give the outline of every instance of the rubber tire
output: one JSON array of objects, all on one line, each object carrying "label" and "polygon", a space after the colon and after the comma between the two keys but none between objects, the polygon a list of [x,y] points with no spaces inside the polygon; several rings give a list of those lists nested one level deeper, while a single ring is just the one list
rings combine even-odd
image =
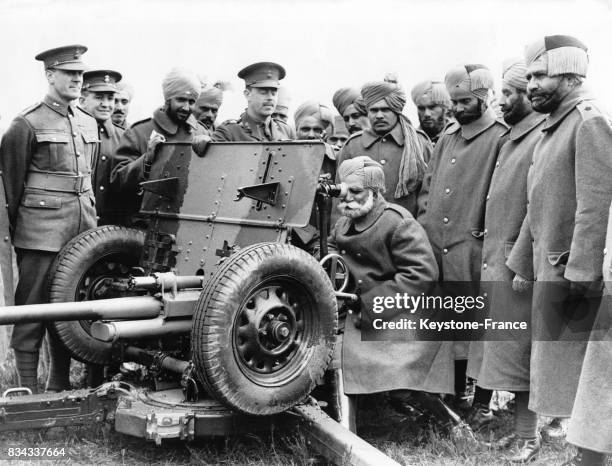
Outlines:
[{"label": "rubber tire", "polygon": [[[228,258],[205,285],[195,310],[191,339],[194,364],[200,381],[211,395],[231,409],[250,415],[270,415],[285,411],[305,399],[321,380],[332,358],[337,328],[337,302],[329,277],[314,258],[302,250],[290,245],[281,243],[260,243],[241,250]],[[235,353],[233,341],[234,330],[242,306],[231,303],[244,303],[253,289],[273,276],[289,277],[308,290],[315,307],[316,328],[310,342],[312,351],[304,355],[292,377],[280,386],[265,386],[252,380],[241,370],[239,358]]]},{"label": "rubber tire", "polygon": [[[79,284],[90,268],[106,257],[113,254],[121,254],[126,256],[128,266],[137,266],[144,246],[144,232],[117,226],[102,226],[87,231],[77,236],[65,245],[58,255],[50,270],[49,294],[51,302],[75,302]],[[54,332],[75,359],[87,363],[106,365],[112,363],[112,343],[99,340],[91,336],[78,321],[58,321],[51,324],[50,330]]]}]

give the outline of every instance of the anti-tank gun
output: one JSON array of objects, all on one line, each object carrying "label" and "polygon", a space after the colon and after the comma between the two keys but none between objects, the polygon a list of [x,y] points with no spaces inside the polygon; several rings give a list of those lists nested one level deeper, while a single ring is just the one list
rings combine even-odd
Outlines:
[{"label": "anti-tank gun", "polygon": [[[0,324],[46,321],[76,360],[114,367],[131,360],[145,366],[149,384],[135,388],[117,380],[77,399],[109,399],[117,410],[108,409],[118,431],[157,440],[172,437],[191,439],[199,435],[222,435],[268,423],[270,418],[252,418],[282,413],[291,409],[317,427],[332,446],[338,441],[336,427],[303,403],[322,378],[331,360],[337,335],[337,300],[356,298],[345,291],[349,272],[339,256],[327,254],[325,213],[331,196],[339,194],[341,188],[319,178],[325,150],[322,143],[283,142],[271,144],[233,143],[211,144],[204,158],[196,155],[188,144],[161,144],[148,181],[143,183],[141,217],[146,228],[138,230],[114,226],[97,227],[76,237],[65,246],[50,269],[50,304],[0,308]],[[321,211],[320,234],[323,265],[307,252],[291,244],[295,231],[308,224],[316,198]],[[5,416],[0,430],[10,428],[10,406],[24,410],[21,398],[3,398]],[[75,423],[79,416],[72,413],[70,421],[54,414],[55,425]],[[365,448],[357,438],[345,432],[354,448]],[[67,395],[57,394],[53,402],[65,403]],[[83,405],[82,420],[92,415]],[[21,427],[39,427],[34,419]],[[334,448],[336,458],[347,446]]]}]

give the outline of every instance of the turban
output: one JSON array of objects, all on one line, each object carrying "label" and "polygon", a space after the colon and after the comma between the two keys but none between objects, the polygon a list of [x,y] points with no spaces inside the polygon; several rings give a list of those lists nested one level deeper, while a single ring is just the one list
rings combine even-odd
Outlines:
[{"label": "turban", "polygon": [[185,97],[197,99],[200,93],[201,83],[196,74],[195,74],[183,69],[175,68],[169,72],[163,80],[162,85],[164,100],[167,100],[171,98]]},{"label": "turban", "polygon": [[307,117],[314,117],[323,123],[325,128],[329,127],[333,122],[333,113],[329,108],[315,101],[307,101],[298,107],[294,115],[294,119],[296,128],[299,128],[301,120]]},{"label": "turban", "polygon": [[517,89],[525,91],[527,87],[526,70],[526,66],[523,58],[515,58],[506,59],[503,64],[502,80],[504,84],[508,85]]},{"label": "turban", "polygon": [[[356,104],[356,100],[357,101],[361,100],[361,95],[358,89],[352,88],[341,88],[334,93],[332,100],[333,104],[341,115],[343,115],[346,109],[351,105]],[[364,106],[362,106],[357,110],[365,114]]]},{"label": "turban", "polygon": [[361,178],[364,187],[371,188],[384,193],[385,191],[385,178],[382,165],[367,156],[360,156],[343,161],[338,168],[338,173],[340,181],[343,182],[349,175],[356,175]]},{"label": "turban", "polygon": [[547,36],[527,46],[525,50],[525,61],[528,67],[532,65],[539,57],[545,65],[549,76],[554,76],[564,74],[576,74],[582,76],[586,76],[588,65],[588,49],[583,43],[574,37],[562,35],[557,35],[553,36]]},{"label": "turban", "polygon": [[415,105],[417,105],[417,100],[424,95],[428,95],[430,98],[433,104],[447,108],[451,106],[450,96],[443,82],[427,80],[415,85],[411,91],[411,98]]},{"label": "turban", "polygon": [[123,80],[119,81],[116,86],[117,88],[117,92],[124,92],[128,94],[129,98],[130,102],[133,98],[134,94],[134,89],[132,85]]},{"label": "turban", "polygon": [[283,108],[287,110],[289,109],[289,107],[291,100],[290,96],[286,87],[280,87],[278,88],[277,97],[277,101],[276,108]]},{"label": "turban", "polygon": [[211,86],[203,88],[197,100],[197,105],[212,104],[220,107],[223,101],[223,90],[216,86]]},{"label": "turban", "polygon": [[423,154],[423,146],[416,131],[406,116],[401,113],[406,103],[406,95],[400,86],[395,83],[383,81],[367,83],[362,88],[361,93],[367,109],[373,104],[384,99],[390,109],[397,114],[399,123],[405,140],[400,164],[398,184],[395,189],[394,198],[399,199],[417,191],[420,187],[427,166]]},{"label": "turban", "polygon": [[338,135],[339,135],[343,134],[348,136],[349,134],[342,116],[336,115],[335,117],[334,115],[333,128],[333,134]]},{"label": "turban", "polygon": [[445,84],[451,97],[467,93],[483,101],[487,100],[489,90],[493,88],[494,84],[493,77],[489,69],[483,65],[475,64],[470,64],[458,67],[451,70],[445,75]]}]

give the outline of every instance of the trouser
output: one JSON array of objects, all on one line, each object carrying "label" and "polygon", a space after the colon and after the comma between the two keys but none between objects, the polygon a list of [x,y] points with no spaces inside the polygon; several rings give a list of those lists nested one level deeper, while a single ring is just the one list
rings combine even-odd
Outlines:
[{"label": "trouser", "polygon": [[[48,303],[48,272],[57,254],[54,252],[16,248],[17,263],[19,270],[19,279],[15,295],[15,305]],[[14,325],[11,340],[11,347],[16,351],[17,369],[21,381],[28,380],[23,386],[32,386],[32,376],[36,381],[36,368],[38,360],[38,355],[45,335],[46,327],[45,323],[29,323]],[[50,369],[47,384],[47,389],[54,390],[61,390],[70,388],[69,383],[70,355],[54,335],[49,334]]]}]

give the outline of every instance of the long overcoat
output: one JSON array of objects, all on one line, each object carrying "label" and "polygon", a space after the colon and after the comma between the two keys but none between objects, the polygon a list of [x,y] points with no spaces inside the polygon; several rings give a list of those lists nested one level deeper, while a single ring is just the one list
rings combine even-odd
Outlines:
[{"label": "long overcoat", "polygon": [[[463,125],[456,123],[449,125],[435,147],[418,200],[419,210],[417,219],[425,229],[436,257],[442,282],[462,282],[463,291],[456,291],[462,294],[471,294],[477,292],[482,264],[482,245],[486,199],[490,181],[501,146],[506,139],[502,137],[508,128],[501,122],[497,121],[492,111],[488,110],[476,121]],[[457,359],[466,359],[469,345],[457,343],[455,347]]]},{"label": "long overcoat", "polygon": [[103,225],[113,223],[115,211],[122,212],[125,198],[111,189],[110,185],[110,181],[114,158],[113,157],[124,131],[121,127],[115,124],[110,119],[104,122],[98,122],[98,132],[100,140],[100,146],[98,155],[93,163],[92,182],[96,200],[96,210],[98,217],[98,225]]},{"label": "long overcoat", "polygon": [[[437,267],[426,234],[409,212],[400,206],[382,202],[369,215],[368,221],[357,230],[348,217],[341,217],[332,230],[329,240],[330,248],[338,251],[346,261],[357,286],[361,289],[362,315],[372,316],[372,304],[375,296],[390,297],[402,292],[418,297],[437,277]],[[439,393],[453,393],[452,346],[449,342],[429,341],[361,341],[361,331],[354,326],[354,315],[347,318],[342,351],[342,362],[345,393],[350,394],[366,394],[398,389],[411,389]]]},{"label": "long overcoat", "polygon": [[589,301],[570,282],[588,283],[591,290],[596,290],[602,281],[602,252],[604,248],[608,211],[612,196],[612,185],[609,181],[612,174],[612,127],[609,120],[588,92],[579,88],[571,91],[548,117],[542,129],[543,133],[534,150],[533,163],[528,176],[528,211],[519,236],[507,262],[510,269],[526,278],[534,278],[532,325],[533,338],[531,360],[530,409],[541,415],[555,417],[570,417],[593,316],[588,310],[597,306],[597,298],[591,294]]},{"label": "long overcoat", "polygon": [[587,347],[568,430],[568,441],[577,446],[604,453],[612,454],[612,302],[612,206],[611,206],[608,225],[605,254],[603,264],[603,273],[606,288],[596,323]]},{"label": "long overcoat", "polygon": [[[531,292],[517,293],[512,290],[512,281],[515,275],[505,264],[520,231],[527,209],[527,174],[531,164],[534,147],[540,136],[545,116],[536,112],[532,112],[508,131],[507,140],[501,148],[488,192],[482,255],[484,264],[481,273],[481,291],[487,294],[487,310],[490,318],[501,321],[523,321],[531,323]],[[492,335],[486,333],[482,342],[471,342],[468,360],[468,375],[478,381],[478,385],[490,389],[512,391],[529,391],[530,331],[525,332],[514,336],[509,332],[499,336],[509,340],[496,341]]]}]

